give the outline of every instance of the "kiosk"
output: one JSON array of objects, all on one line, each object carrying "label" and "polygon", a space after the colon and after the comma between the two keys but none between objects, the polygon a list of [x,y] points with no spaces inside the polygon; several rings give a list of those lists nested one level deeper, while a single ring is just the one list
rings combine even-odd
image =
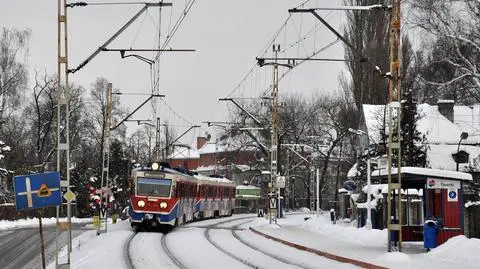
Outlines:
[{"label": "kiosk", "polygon": [[[467,173],[452,171],[422,168],[412,167],[401,167],[401,181],[403,210],[402,231],[402,241],[424,241],[424,222],[429,221],[434,221],[436,225],[436,245],[440,245],[452,237],[464,234],[464,214],[463,187],[464,183],[472,181],[472,175]],[[421,195],[421,219],[413,223],[410,222],[409,212],[411,200],[408,196],[408,190],[417,190]],[[385,184],[388,180],[387,170],[377,170],[372,173],[372,182]],[[399,171],[395,168],[392,168],[392,174],[396,175]]]}]

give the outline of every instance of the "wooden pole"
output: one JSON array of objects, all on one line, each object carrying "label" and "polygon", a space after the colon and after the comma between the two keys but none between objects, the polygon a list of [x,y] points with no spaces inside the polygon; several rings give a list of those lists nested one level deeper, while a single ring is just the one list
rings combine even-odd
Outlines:
[{"label": "wooden pole", "polygon": [[39,224],[40,240],[41,253],[42,263],[42,268],[44,269],[46,268],[45,257],[45,249],[43,232],[42,221],[42,209],[39,209],[37,212],[37,216],[39,220]]}]

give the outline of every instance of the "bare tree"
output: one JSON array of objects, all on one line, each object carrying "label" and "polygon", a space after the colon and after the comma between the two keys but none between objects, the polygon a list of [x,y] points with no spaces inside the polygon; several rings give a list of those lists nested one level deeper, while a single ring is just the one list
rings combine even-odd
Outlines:
[{"label": "bare tree", "polygon": [[337,192],[331,188],[336,185],[332,174],[328,175],[328,171],[331,166],[332,162],[331,160],[334,155],[337,159],[339,156],[338,151],[343,139],[349,134],[348,129],[355,125],[356,123],[352,118],[351,112],[354,111],[351,104],[346,103],[343,98],[336,96],[327,96],[319,96],[315,99],[313,104],[318,108],[318,112],[310,122],[310,133],[322,140],[323,147],[319,148],[321,164],[321,170],[319,186],[320,191],[319,196],[320,203],[322,203],[322,197],[329,192]]},{"label": "bare tree", "polygon": [[20,31],[21,30],[2,28],[0,34],[0,119],[4,119],[10,113],[20,104],[21,94],[27,87],[27,71],[24,64],[20,58],[27,55],[28,49],[28,43],[30,36],[30,31],[26,30]]},{"label": "bare tree", "polygon": [[[434,76],[432,81],[426,78],[428,84],[434,85],[437,90],[456,85],[462,90],[468,92],[476,101],[480,101],[480,73],[479,69],[480,43],[480,3],[475,0],[446,0],[442,1],[422,0],[418,0],[411,3],[414,16],[412,20],[413,25],[423,30],[425,34],[430,34],[432,42],[434,46],[430,50],[435,53],[432,57],[430,64],[440,66],[450,71],[447,76]],[[454,91],[449,97],[461,100]]]},{"label": "bare tree", "polygon": [[35,84],[33,88],[33,99],[30,105],[25,108],[25,118],[31,130],[34,153],[34,159],[30,160],[43,169],[50,158],[54,154],[56,141],[55,138],[55,127],[54,123],[56,119],[56,112],[55,108],[56,100],[56,89],[57,85],[55,77],[49,77],[46,73],[40,74],[36,71],[35,76]]},{"label": "bare tree", "polygon": [[[97,162],[101,167],[102,159],[102,155],[105,138],[106,113],[107,103],[107,95],[106,91],[108,86],[108,81],[104,78],[97,78],[95,82],[91,85],[89,102],[88,103],[89,110],[87,117],[90,121],[84,125],[87,129],[88,135],[99,151],[97,153]],[[121,119],[125,113],[125,109],[121,108],[119,99],[117,95],[113,95],[112,104],[112,122],[113,124]],[[116,134],[124,138],[125,132],[124,126],[121,131],[116,130]]]}]

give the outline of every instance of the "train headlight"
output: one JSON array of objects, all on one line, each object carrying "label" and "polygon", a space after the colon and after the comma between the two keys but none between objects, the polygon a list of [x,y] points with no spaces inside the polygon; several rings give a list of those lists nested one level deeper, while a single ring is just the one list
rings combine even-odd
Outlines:
[{"label": "train headlight", "polygon": [[157,163],[152,163],[151,167],[153,171],[154,170],[158,170],[159,168],[159,164]]},{"label": "train headlight", "polygon": [[137,203],[138,206],[142,208],[145,206],[145,201],[141,200],[140,199]]},{"label": "train headlight", "polygon": [[164,201],[160,203],[160,208],[163,209],[167,208],[168,205],[167,202]]}]

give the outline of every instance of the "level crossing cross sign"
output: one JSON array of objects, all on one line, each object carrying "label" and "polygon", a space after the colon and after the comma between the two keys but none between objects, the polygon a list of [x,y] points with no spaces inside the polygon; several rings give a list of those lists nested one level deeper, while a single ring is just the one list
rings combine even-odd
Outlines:
[{"label": "level crossing cross sign", "polygon": [[14,176],[14,182],[15,202],[17,211],[29,210],[43,207],[56,206],[61,204],[62,200],[60,185],[60,172],[48,172],[46,173],[18,176]]},{"label": "level crossing cross sign", "polygon": [[271,197],[270,199],[270,203],[269,203],[270,205],[270,209],[276,209],[277,207],[277,198],[275,197]]}]

